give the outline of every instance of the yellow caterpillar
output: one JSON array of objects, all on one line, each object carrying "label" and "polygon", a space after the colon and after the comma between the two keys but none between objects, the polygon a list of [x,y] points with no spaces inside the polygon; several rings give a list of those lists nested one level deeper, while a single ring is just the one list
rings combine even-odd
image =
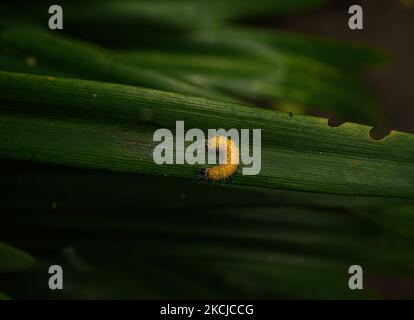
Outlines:
[{"label": "yellow caterpillar", "polygon": [[[213,181],[217,181],[224,180],[230,177],[237,171],[239,164],[239,149],[235,143],[233,142],[231,138],[224,136],[216,136],[209,139],[206,145],[207,151],[212,152],[221,152],[225,151],[226,157],[226,163],[217,165],[213,167],[209,168],[201,168],[200,175],[202,179]],[[227,150],[225,149],[227,146]]]}]

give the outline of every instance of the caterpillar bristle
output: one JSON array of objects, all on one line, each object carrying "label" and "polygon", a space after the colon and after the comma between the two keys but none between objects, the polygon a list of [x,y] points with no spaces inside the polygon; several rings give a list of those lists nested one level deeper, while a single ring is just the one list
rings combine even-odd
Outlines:
[{"label": "caterpillar bristle", "polygon": [[198,175],[200,182],[200,183],[203,182],[208,181],[208,168],[201,168]]},{"label": "caterpillar bristle", "polygon": [[215,181],[222,181],[223,183],[233,175],[234,175],[239,168],[238,162],[239,160],[239,150],[237,145],[232,141],[230,137],[224,136],[216,136],[209,139],[206,144],[206,152],[216,152],[216,158],[220,156],[220,150],[221,152],[225,151],[226,159],[227,160],[225,163],[214,166],[210,168],[204,168],[200,169],[199,174],[199,179],[203,181],[210,181],[213,185]]}]

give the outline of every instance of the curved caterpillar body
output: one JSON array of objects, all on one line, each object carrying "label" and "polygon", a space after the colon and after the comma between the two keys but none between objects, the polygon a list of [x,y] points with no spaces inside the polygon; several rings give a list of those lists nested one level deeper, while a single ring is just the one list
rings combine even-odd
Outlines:
[{"label": "curved caterpillar body", "polygon": [[200,178],[211,181],[217,181],[224,180],[231,177],[237,170],[239,165],[239,150],[236,144],[232,140],[231,138],[224,136],[216,136],[209,139],[206,145],[207,151],[212,152],[219,152],[225,151],[226,159],[226,163],[217,165],[210,168],[202,168],[200,171]]}]

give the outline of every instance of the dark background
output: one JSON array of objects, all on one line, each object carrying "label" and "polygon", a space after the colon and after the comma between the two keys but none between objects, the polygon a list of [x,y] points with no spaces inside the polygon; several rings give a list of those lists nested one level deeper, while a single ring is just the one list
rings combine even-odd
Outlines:
[{"label": "dark background", "polygon": [[414,38],[413,34],[414,26],[414,1],[408,0],[375,0],[355,1],[351,3],[361,5],[364,10],[364,30],[350,30],[348,26],[348,9],[350,5],[350,0],[333,1],[330,5],[310,13],[259,22],[261,24],[280,27],[287,30],[304,34],[311,34],[349,42],[359,43],[370,46],[384,48],[392,54],[393,60],[391,65],[381,70],[370,71],[368,75],[379,91],[384,101],[387,118],[390,124],[390,129],[414,132],[414,89],[412,81],[414,66]]}]

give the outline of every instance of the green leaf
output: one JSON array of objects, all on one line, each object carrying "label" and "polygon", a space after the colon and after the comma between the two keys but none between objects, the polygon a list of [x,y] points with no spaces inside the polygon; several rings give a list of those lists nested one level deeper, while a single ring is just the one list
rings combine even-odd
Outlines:
[{"label": "green leaf", "polygon": [[[15,27],[8,27],[0,31],[0,41],[3,45],[4,54],[11,55],[15,58],[19,56],[21,60],[31,58],[39,69],[38,73],[45,73],[45,68],[51,71],[50,75],[59,75],[64,74],[75,75],[89,79],[122,83],[179,92],[192,95],[232,100],[224,95],[200,87],[153,70],[129,65],[116,60],[103,49],[87,43],[72,41],[64,37],[56,36],[51,32],[31,26],[17,26]],[[10,66],[5,70],[10,70],[14,66]]]},{"label": "green leaf", "polygon": [[[269,110],[262,110],[242,105],[114,84],[0,72],[0,100],[2,104],[0,154],[2,158],[12,158],[118,171],[175,176],[196,180],[199,166],[181,165],[159,166],[153,163],[152,150],[156,144],[152,140],[154,130],[160,126],[175,129],[176,120],[184,120],[187,128],[196,127],[202,129],[215,128],[262,129],[262,172],[256,176],[235,175],[234,184],[337,194],[404,197],[414,198],[414,135],[393,131],[385,140],[375,141],[369,137],[369,127],[348,123],[336,128],[328,127],[326,119],[306,116],[294,116]],[[142,118],[143,111],[152,116]]]},{"label": "green leaf", "polygon": [[384,120],[377,99],[368,85],[355,75],[346,73],[314,60],[283,54],[279,54],[274,61],[264,61],[253,57],[231,56],[233,57],[221,56],[176,54],[157,52],[141,52],[125,52],[121,58],[127,59],[130,64],[146,67],[167,73],[203,87],[214,87],[224,92],[262,101],[286,101],[307,106],[335,114],[343,119],[352,120],[367,123],[383,124]]},{"label": "green leaf", "polygon": [[[210,184],[199,184],[198,181],[160,176],[101,171],[57,166],[46,166],[33,163],[2,161],[0,165],[0,193],[5,195],[3,202],[3,208],[9,212],[22,211],[48,211],[84,208],[130,209],[151,208],[178,210],[184,208],[202,208],[206,207],[212,209],[226,207],[303,207],[319,209],[339,209],[385,207],[395,207],[405,205],[411,200],[397,198],[346,196],[279,190],[239,186],[232,184],[215,184],[213,188]],[[159,201],[159,194],[163,194],[163,201]],[[119,193],[114,193],[113,190],[123,190]]]},{"label": "green leaf", "polygon": [[[397,274],[412,273],[414,264],[411,252],[412,243],[386,234],[382,228],[357,216],[331,210],[323,212],[315,210],[288,208],[251,208],[169,210],[144,209],[131,211],[118,209],[113,211],[105,209],[30,213],[26,212],[7,216],[8,226],[0,226],[0,230],[9,237],[13,236],[28,244],[31,250],[52,253],[61,252],[70,242],[70,247],[63,250],[66,266],[76,270],[85,282],[71,275],[64,293],[75,295],[80,290],[86,295],[90,286],[97,290],[96,295],[110,295],[108,289],[112,284],[127,296],[136,295],[178,297],[187,285],[197,286],[210,276],[213,269],[216,274],[213,278],[225,278],[226,289],[235,288],[247,297],[257,296],[249,290],[255,289],[258,294],[311,297],[313,293],[319,297],[326,297],[330,294],[340,297],[354,296],[346,286],[347,267],[356,261],[371,273],[383,272]],[[171,292],[162,285],[165,279],[172,279],[178,292]],[[40,231],[35,242],[26,231],[34,226]],[[308,289],[316,278],[321,281],[317,293]],[[193,295],[213,297],[216,295],[200,289]],[[158,281],[149,289],[145,280],[150,275]],[[11,225],[18,231],[11,235],[7,230]],[[189,281],[182,280],[183,267],[189,269],[184,273]],[[138,286],[132,287],[128,285],[134,278]],[[293,284],[290,290],[285,286],[285,282]],[[124,293],[120,287],[126,288]]]},{"label": "green leaf", "polygon": [[[0,72],[0,193],[2,197],[0,232],[4,241],[25,249],[44,260],[23,277],[14,273],[34,265],[33,257],[10,246],[0,244],[0,289],[14,297],[79,298],[356,298],[377,297],[368,284],[363,292],[347,289],[347,268],[354,263],[361,264],[367,274],[400,275],[413,274],[414,135],[394,131],[381,142],[369,138],[369,127],[348,123],[336,128],[328,127],[326,119],[294,115],[290,106],[338,115],[343,119],[383,125],[383,113],[375,94],[357,72],[365,67],[384,63],[388,58],[381,52],[361,47],[290,34],[231,25],[244,19],[300,12],[323,5],[326,0],[227,0],[112,0],[87,2],[74,0],[64,7],[66,33],[82,39],[93,39],[112,48],[120,46],[140,49],[136,51],[111,50],[30,26],[0,28],[0,70],[22,73]],[[257,176],[236,175],[233,181],[218,186],[198,185],[199,166],[182,165],[156,166],[152,159],[154,131],[162,126],[174,130],[176,120],[185,120],[186,128],[262,128],[262,172]],[[31,21],[44,27],[46,0],[41,4],[0,5],[1,24]],[[45,284],[48,264],[61,264],[65,271],[65,291],[50,291]],[[239,96],[265,106],[279,104],[285,107],[285,113],[251,107],[239,102]]]},{"label": "green leaf", "polygon": [[[323,63],[315,59],[286,52],[280,52],[266,45],[238,36],[224,34],[223,37],[233,39],[230,43],[234,46],[232,55],[205,55],[177,54],[166,52],[135,52],[116,55],[87,43],[76,41],[31,27],[8,27],[0,33],[0,40],[7,50],[7,56],[0,56],[0,67],[4,70],[59,76],[69,76],[87,79],[136,85],[206,97],[236,101],[240,95],[255,100],[273,102],[285,101],[303,105],[334,114],[345,120],[378,125],[383,127],[384,119],[378,100],[369,86],[357,76]],[[220,29],[205,37],[215,39],[220,38]],[[252,52],[262,52],[265,58],[253,55]],[[248,50],[249,55],[239,53]]]},{"label": "green leaf", "polygon": [[[359,70],[364,67],[371,66],[382,66],[386,64],[390,61],[390,55],[383,49],[376,49],[362,45],[344,43],[328,39],[312,36],[293,33],[280,30],[269,30],[250,27],[227,26],[228,27],[197,30],[189,35],[181,36],[177,36],[175,40],[182,44],[173,48],[178,51],[187,50],[197,50],[211,52],[220,52],[229,55],[231,51],[243,54],[259,57],[266,60],[271,60],[283,53],[304,57],[322,62],[328,65],[334,66],[347,71]],[[155,43],[152,45],[156,46],[159,44]]]},{"label": "green leaf", "polygon": [[10,300],[10,298],[1,292],[0,293],[0,300]]},{"label": "green leaf", "polygon": [[373,208],[362,210],[356,209],[353,211],[360,215],[366,219],[373,222],[394,233],[409,239],[414,239],[414,205],[405,204],[407,205],[393,206],[384,206],[380,208]]},{"label": "green leaf", "polygon": [[[327,0],[262,0],[258,2],[253,2],[249,0],[229,0],[225,1],[215,0],[176,0],[172,1],[168,0],[119,0],[106,2],[96,1],[75,1],[65,4],[65,18],[71,22],[70,26],[81,27],[87,24],[88,28],[97,28],[103,24],[112,25],[122,25],[127,21],[130,26],[153,26],[152,31],[156,30],[161,25],[165,27],[180,29],[217,25],[227,21],[258,17],[298,13],[314,8],[320,7],[328,2]],[[43,6],[36,2],[35,6],[30,4],[20,5],[14,8],[9,5],[0,7],[0,15],[3,20],[29,20],[35,22],[43,22],[44,17]],[[44,5],[50,5],[47,1]]]},{"label": "green leaf", "polygon": [[34,266],[34,258],[28,254],[22,251],[7,244],[0,242],[0,272],[8,272],[21,271],[30,268]]}]

